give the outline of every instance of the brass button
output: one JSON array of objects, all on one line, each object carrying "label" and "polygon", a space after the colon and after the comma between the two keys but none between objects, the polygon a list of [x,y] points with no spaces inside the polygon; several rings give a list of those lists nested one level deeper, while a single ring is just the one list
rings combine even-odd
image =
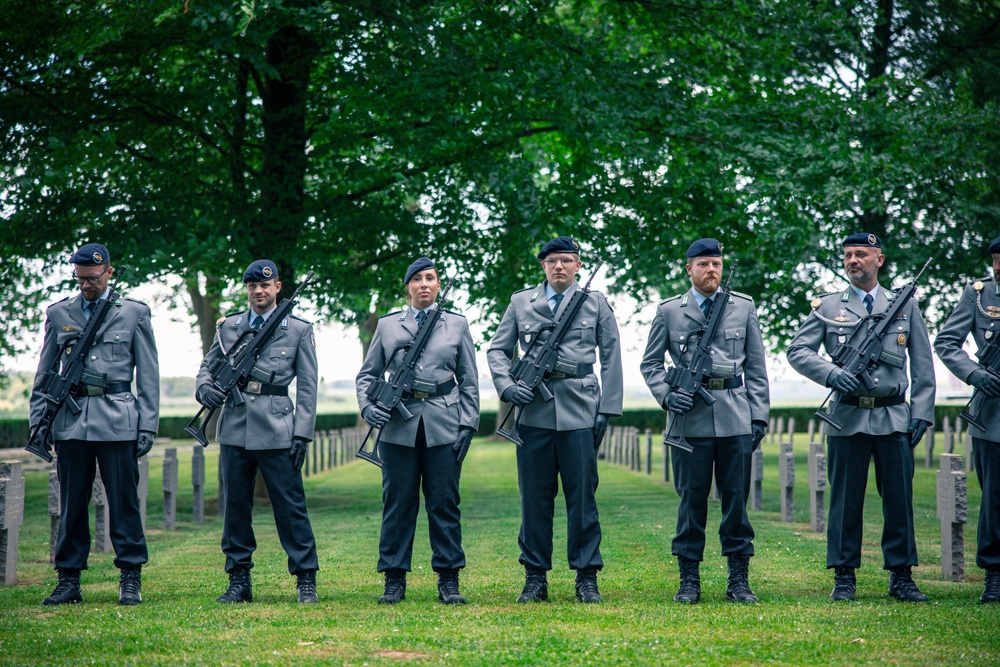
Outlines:
[{"label": "brass button", "polygon": [[251,402],[255,402],[256,400],[256,396],[251,396],[250,399]]},{"label": "brass button", "polygon": [[91,360],[94,361],[98,358],[95,356],[91,356]]}]

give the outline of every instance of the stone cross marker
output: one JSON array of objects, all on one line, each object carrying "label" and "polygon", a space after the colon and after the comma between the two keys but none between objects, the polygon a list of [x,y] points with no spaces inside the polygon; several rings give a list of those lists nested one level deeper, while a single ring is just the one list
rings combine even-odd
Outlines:
[{"label": "stone cross marker", "polygon": [[767,432],[770,438],[770,442],[773,444],[775,441],[777,425],[777,421],[775,417],[770,417]]},{"label": "stone cross marker", "polygon": [[166,448],[163,466],[163,518],[164,530],[171,531],[175,529],[176,523],[176,504],[178,487],[179,465],[176,448]]},{"label": "stone cross marker", "polygon": [[942,575],[945,580],[960,581],[964,579],[964,525],[968,519],[967,476],[963,470],[962,457],[950,454],[942,454],[940,458],[941,465],[936,474],[937,492],[937,516],[940,520],[941,534],[941,557]]},{"label": "stone cross marker", "polygon": [[22,473],[22,461],[0,461],[0,585],[15,585],[18,556],[19,530],[23,520],[25,483]]},{"label": "stone cross marker", "polygon": [[762,447],[758,447],[753,453],[751,459],[751,509],[758,511],[763,510],[763,495],[762,491],[763,473],[764,472]]},{"label": "stone cross marker", "polygon": [[943,419],[943,453],[953,454],[954,442],[953,433],[950,420],[946,415]]},{"label": "stone cross marker", "polygon": [[49,478],[48,489],[48,511],[50,518],[50,547],[49,562],[54,563],[59,526],[61,515],[61,501],[60,488],[57,471],[51,469],[48,474]]},{"label": "stone cross marker", "polygon": [[823,444],[819,442],[812,442],[809,446],[808,471],[808,482],[810,494],[810,527],[813,532],[821,533],[825,531],[825,493],[827,481],[826,466],[826,457]]},{"label": "stone cross marker", "polygon": [[96,471],[92,495],[92,502],[94,506],[95,518],[94,527],[93,550],[99,553],[110,553],[112,549],[110,534],[110,527],[109,510],[106,491],[104,486],[99,467]]},{"label": "stone cross marker", "polygon": [[816,442],[816,423],[815,419],[809,419],[807,426],[807,442],[811,443]]},{"label": "stone cross marker", "polygon": [[193,509],[192,516],[193,523],[200,524],[204,522],[205,490],[205,449],[201,444],[196,444],[193,449],[192,460]]},{"label": "stone cross marker", "polygon": [[146,527],[147,505],[149,490],[149,455],[138,459],[139,479],[137,489],[141,522],[144,532]]},{"label": "stone cross marker", "polygon": [[788,442],[794,444],[795,424],[795,417],[790,417],[788,421]]},{"label": "stone cross marker", "polygon": [[782,522],[794,522],[794,499],[795,471],[794,454],[791,443],[785,441],[781,446],[781,452],[779,456],[779,485],[781,489],[781,508]]}]

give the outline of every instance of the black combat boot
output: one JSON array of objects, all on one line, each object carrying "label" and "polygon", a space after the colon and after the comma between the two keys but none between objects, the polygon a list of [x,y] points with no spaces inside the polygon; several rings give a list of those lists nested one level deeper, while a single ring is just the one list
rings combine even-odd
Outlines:
[{"label": "black combat boot", "polygon": [[456,569],[438,571],[438,597],[439,601],[445,604],[466,604],[465,598],[460,594],[458,580],[459,571]]},{"label": "black combat boot", "polygon": [[547,586],[547,574],[545,570],[525,567],[525,584],[522,592],[516,600],[517,603],[538,602],[543,602],[548,601]]},{"label": "black combat boot", "polygon": [[678,561],[680,576],[679,588],[673,599],[676,602],[692,604],[697,603],[700,599],[700,561],[692,560],[678,555]]},{"label": "black combat boot", "polygon": [[58,573],[58,583],[51,595],[44,599],[42,605],[55,605],[71,603],[78,603],[83,601],[80,585],[80,570],[72,569],[61,569],[57,571]]},{"label": "black combat boot", "polygon": [[577,601],[584,603],[603,603],[604,599],[599,592],[597,582],[597,569],[579,569],[576,574],[576,581],[575,588]]},{"label": "black combat boot", "polygon": [[133,566],[122,568],[120,572],[119,593],[119,604],[124,605],[136,605],[142,603],[141,592],[141,565]]},{"label": "black combat boot", "polygon": [[1000,568],[992,568],[986,570],[985,577],[985,583],[983,592],[979,600],[984,603],[995,603],[1000,602]]},{"label": "black combat boot", "polygon": [[225,593],[217,598],[217,602],[225,603],[253,602],[251,577],[249,568],[237,566],[229,574],[229,585]]},{"label": "black combat boot", "polygon": [[889,587],[888,591],[890,596],[903,601],[912,602],[926,602],[930,599],[921,592],[913,580],[911,573],[911,567],[907,566],[890,568]]},{"label": "black combat boot", "polygon": [[758,602],[758,598],[753,594],[748,581],[748,571],[751,555],[730,555],[728,559],[728,583],[726,593],[727,598],[735,602],[751,604]]},{"label": "black combat boot", "polygon": [[855,568],[849,567],[835,567],[835,584],[833,590],[829,596],[831,600],[838,601],[852,601],[855,599],[856,587],[856,581]]},{"label": "black combat boot", "polygon": [[316,570],[307,570],[296,573],[298,594],[297,603],[318,603],[318,598],[316,584]]},{"label": "black combat boot", "polygon": [[383,595],[378,600],[378,604],[396,604],[405,600],[406,578],[406,571],[401,569],[389,569],[384,572],[385,579],[385,583]]}]

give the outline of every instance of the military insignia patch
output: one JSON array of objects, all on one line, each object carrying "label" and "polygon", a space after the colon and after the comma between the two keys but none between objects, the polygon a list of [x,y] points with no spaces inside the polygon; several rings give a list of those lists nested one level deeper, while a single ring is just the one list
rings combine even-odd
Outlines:
[{"label": "military insignia patch", "polygon": [[822,301],[818,298],[814,298],[811,302],[811,307],[815,309],[816,308],[817,308],[821,305]]},{"label": "military insignia patch", "polygon": [[839,312],[838,316],[834,318],[834,321],[841,322],[848,322],[849,320],[846,310],[842,309]]},{"label": "military insignia patch", "polygon": [[973,288],[977,291],[982,291],[984,287],[984,283],[981,281],[977,281],[973,284]]},{"label": "military insignia patch", "polygon": [[842,345],[846,342],[846,335],[838,335],[838,343]]},{"label": "military insignia patch", "polygon": [[262,273],[265,277],[269,278],[273,275],[273,271],[268,266],[264,266],[261,271]]},{"label": "military insignia patch", "polygon": [[539,296],[539,291],[538,293],[537,291],[533,293],[530,299],[530,302],[532,302],[536,301]]},{"label": "military insignia patch", "polygon": [[101,253],[99,252],[95,252],[92,256],[94,261],[98,263],[99,264],[103,263],[103,257]]},{"label": "military insignia patch", "polygon": [[993,332],[991,331],[986,331],[985,334],[985,338],[986,340],[990,340],[992,338],[993,334]]},{"label": "military insignia patch", "polygon": [[897,337],[897,341],[898,345],[903,346],[906,344],[906,334],[902,333],[900,333]]},{"label": "military insignia patch", "polygon": [[63,332],[68,332],[75,331],[76,327],[69,325],[67,325],[61,328]]},{"label": "military insignia patch", "polygon": [[867,238],[869,244],[873,246],[877,244],[877,239],[874,234],[869,234]]},{"label": "military insignia patch", "polygon": [[996,306],[988,306],[987,305],[986,310],[992,312],[1000,312],[1000,307]]}]

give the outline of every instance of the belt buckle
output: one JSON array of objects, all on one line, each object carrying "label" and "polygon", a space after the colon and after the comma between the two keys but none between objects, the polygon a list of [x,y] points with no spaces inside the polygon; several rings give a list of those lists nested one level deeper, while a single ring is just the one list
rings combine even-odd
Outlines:
[{"label": "belt buckle", "polygon": [[421,400],[429,398],[430,394],[428,392],[420,391],[413,391],[412,394],[413,398],[421,399]]},{"label": "belt buckle", "polygon": [[720,390],[725,389],[725,378],[710,378],[708,381],[708,388],[712,390]]},{"label": "belt buckle", "polygon": [[86,396],[97,396],[105,394],[103,386],[101,387],[90,385],[84,385],[84,389],[83,394]]},{"label": "belt buckle", "polygon": [[565,379],[567,376],[565,372],[559,371],[554,371],[551,375],[552,380],[553,379]]},{"label": "belt buckle", "polygon": [[247,385],[246,392],[259,395],[262,389],[262,383],[259,381],[251,380]]},{"label": "belt buckle", "polygon": [[861,396],[859,399],[859,407],[869,409],[875,408],[875,397]]}]

